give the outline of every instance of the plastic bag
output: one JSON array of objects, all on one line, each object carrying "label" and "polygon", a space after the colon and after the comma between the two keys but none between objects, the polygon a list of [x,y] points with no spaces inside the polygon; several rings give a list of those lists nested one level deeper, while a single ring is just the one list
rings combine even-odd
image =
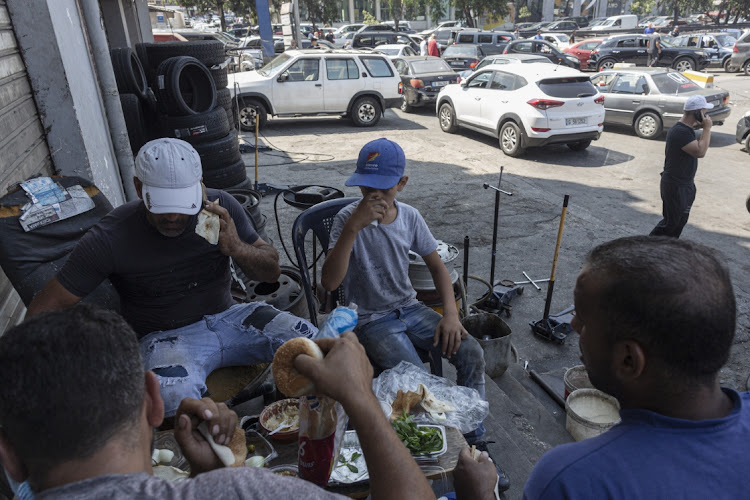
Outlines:
[{"label": "plastic bag", "polygon": [[329,338],[338,337],[344,332],[353,330],[357,324],[358,316],[356,304],[350,303],[348,307],[341,306],[337,307],[329,313],[315,338]]},{"label": "plastic bag", "polygon": [[348,421],[348,417],[339,402],[325,396],[308,395],[300,398],[299,403],[299,419],[300,425],[298,443],[298,465],[299,477],[322,487],[327,484],[334,466],[337,462]]},{"label": "plastic bag", "polygon": [[402,361],[394,368],[383,371],[373,382],[373,390],[378,399],[392,404],[399,390],[408,391],[417,391],[419,384],[424,384],[435,396],[439,400],[452,403],[458,411],[446,413],[446,420],[439,421],[431,417],[429,413],[419,412],[414,415],[414,421],[418,423],[443,425],[458,428],[463,435],[474,430],[482,423],[489,413],[489,403],[483,400],[476,389],[456,385],[447,379],[433,375],[406,361]]}]

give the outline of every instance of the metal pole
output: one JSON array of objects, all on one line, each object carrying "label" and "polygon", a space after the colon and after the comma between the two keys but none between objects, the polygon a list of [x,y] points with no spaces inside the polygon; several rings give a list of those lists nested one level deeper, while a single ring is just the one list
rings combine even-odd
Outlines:
[{"label": "metal pole", "polygon": [[559,252],[563,231],[567,208],[569,200],[569,195],[565,195],[561,215],[555,249],[550,279],[548,284],[548,288],[543,318],[546,320],[549,316],[551,301],[555,280],[555,275]]},{"label": "metal pole", "polygon": [[[499,208],[500,194],[499,190],[495,190],[495,203],[494,212],[493,237],[490,276],[490,285],[494,288],[494,278],[496,258],[497,236],[498,224]],[[498,184],[498,189],[501,185],[502,175],[504,166],[500,166],[500,174]]]},{"label": "metal pole", "polygon": [[255,113],[255,190],[258,191],[258,146],[259,124],[259,118],[258,111],[256,108]]},{"label": "metal pole", "polygon": [[470,239],[468,235],[464,239],[464,256],[463,277],[464,287],[468,290],[468,277],[469,257]]}]

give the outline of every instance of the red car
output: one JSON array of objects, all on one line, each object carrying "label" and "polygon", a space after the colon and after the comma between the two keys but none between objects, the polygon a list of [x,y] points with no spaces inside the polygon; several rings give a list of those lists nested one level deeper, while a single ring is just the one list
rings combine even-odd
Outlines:
[{"label": "red car", "polygon": [[587,39],[578,42],[568,48],[563,49],[563,52],[568,53],[578,58],[581,64],[580,69],[582,70],[586,70],[590,52],[596,48],[603,40],[601,39]]}]

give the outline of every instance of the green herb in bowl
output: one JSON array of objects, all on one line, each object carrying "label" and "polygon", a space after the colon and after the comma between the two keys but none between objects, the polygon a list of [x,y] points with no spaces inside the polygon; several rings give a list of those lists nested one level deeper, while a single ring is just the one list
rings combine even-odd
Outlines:
[{"label": "green herb in bowl", "polygon": [[443,442],[442,435],[439,429],[435,427],[419,427],[413,420],[412,416],[403,411],[401,417],[395,420],[392,425],[399,438],[410,451],[414,455],[433,453],[440,451],[443,446]]}]

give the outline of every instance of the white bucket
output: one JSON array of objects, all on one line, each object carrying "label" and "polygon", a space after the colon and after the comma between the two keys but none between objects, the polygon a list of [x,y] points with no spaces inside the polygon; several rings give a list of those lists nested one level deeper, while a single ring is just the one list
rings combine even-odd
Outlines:
[{"label": "white bucket", "polygon": [[587,388],[592,389],[594,388],[589,379],[587,371],[584,365],[578,365],[567,370],[564,375],[564,385],[565,389],[564,398],[567,399],[570,394],[576,390]]},{"label": "white bucket", "polygon": [[597,436],[605,432],[615,425],[620,422],[619,410],[620,406],[618,401],[613,397],[596,389],[578,389],[571,393],[566,402],[566,429],[577,442],[585,439]]}]

